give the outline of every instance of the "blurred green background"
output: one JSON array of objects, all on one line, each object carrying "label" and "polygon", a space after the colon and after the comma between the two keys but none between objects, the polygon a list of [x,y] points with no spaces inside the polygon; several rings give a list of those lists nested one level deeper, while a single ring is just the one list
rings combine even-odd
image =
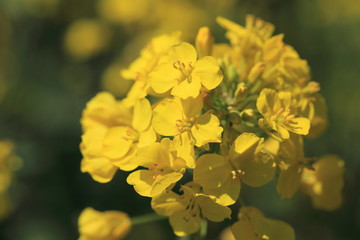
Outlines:
[{"label": "blurred green background", "polygon": [[[120,97],[125,94],[131,83],[120,79],[118,71],[133,60],[150,37],[160,33],[167,33],[181,29],[186,40],[193,41],[200,26],[207,25],[211,27],[217,40],[224,41],[224,32],[215,22],[215,16],[220,15],[242,24],[246,14],[253,14],[273,23],[276,27],[276,33],[285,33],[285,42],[293,46],[312,68],[312,79],[319,82],[322,88],[321,92],[328,104],[330,125],[326,133],[317,139],[306,142],[306,156],[320,156],[329,153],[341,156],[346,161],[346,169],[343,207],[333,212],[326,212],[313,209],[309,198],[298,194],[294,200],[281,200],[275,190],[275,181],[258,189],[242,189],[245,202],[260,208],[268,217],[286,221],[294,227],[298,240],[313,240],[317,239],[338,240],[357,239],[360,234],[360,31],[360,0],[232,0],[221,1],[211,0],[155,0],[116,0],[0,0],[0,139],[11,139],[16,145],[15,153],[23,159],[23,168],[17,172],[9,193],[13,207],[9,215],[0,221],[0,239],[29,240],[50,240],[73,239],[78,238],[77,217],[83,208],[90,206],[98,210],[122,210],[133,216],[152,212],[149,199],[138,196],[125,181],[127,174],[119,171],[113,181],[107,184],[100,184],[92,180],[89,175],[79,172],[81,156],[79,149],[81,130],[79,122],[83,108],[88,100],[101,90],[108,90]],[[166,220],[156,223],[136,227],[126,239],[175,239]],[[211,226],[208,239],[215,239],[221,230],[219,226]]]}]

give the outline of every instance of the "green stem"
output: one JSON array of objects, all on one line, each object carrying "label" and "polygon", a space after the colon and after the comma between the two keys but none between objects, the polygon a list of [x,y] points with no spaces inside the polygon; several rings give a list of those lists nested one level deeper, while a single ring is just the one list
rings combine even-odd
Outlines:
[{"label": "green stem", "polygon": [[200,231],[200,234],[201,240],[205,239],[207,232],[208,224],[207,220],[203,220],[202,223]]},{"label": "green stem", "polygon": [[157,215],[159,214],[154,213],[150,213],[150,214],[143,215],[131,218],[132,225],[138,225],[143,224],[160,220],[166,219],[168,217]]},{"label": "green stem", "polygon": [[201,226],[200,230],[196,233],[190,236],[192,237],[188,239],[195,240],[205,240],[205,238],[207,234],[207,221],[205,220],[203,220],[201,224]]}]

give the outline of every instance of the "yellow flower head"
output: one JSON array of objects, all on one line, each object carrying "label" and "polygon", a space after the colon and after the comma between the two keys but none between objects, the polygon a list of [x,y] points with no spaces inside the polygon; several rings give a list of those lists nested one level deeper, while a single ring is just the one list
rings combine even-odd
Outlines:
[{"label": "yellow flower head", "polygon": [[240,79],[246,80],[251,69],[260,59],[262,50],[264,43],[272,34],[274,30],[274,26],[271,24],[262,20],[251,15],[246,16],[246,26],[244,27],[237,24],[227,19],[220,17],[216,19],[218,24],[227,30],[226,36],[230,41],[232,49],[230,53],[231,59],[232,64],[239,70],[240,75]]},{"label": "yellow flower head", "polygon": [[174,32],[174,33],[167,35],[166,34],[158,36],[152,39],[145,48],[141,50],[140,57],[135,60],[128,68],[121,71],[121,76],[125,79],[131,80],[135,80],[135,82],[128,93],[127,97],[125,101],[129,106],[133,106],[137,99],[143,98],[149,94],[154,94],[154,93],[150,86],[149,75],[158,64],[162,62],[167,55],[170,48],[175,45],[180,43],[180,32]]},{"label": "yellow flower head", "polygon": [[203,101],[200,95],[197,99],[189,98],[184,100],[177,98],[167,98],[158,103],[154,109],[153,126],[156,132],[164,136],[178,136],[182,138],[189,139],[198,147],[200,147],[210,142],[221,142],[221,134],[223,130],[217,117],[209,112],[199,115],[203,106]]},{"label": "yellow flower head", "polygon": [[222,156],[217,154],[204,154],[198,159],[194,171],[194,181],[202,186],[206,194],[212,195],[217,198],[217,202],[223,205],[228,205],[232,204],[237,200],[240,190],[240,183],[243,182],[250,186],[256,187],[261,186],[267,183],[273,178],[275,171],[273,160],[269,155],[262,152],[263,144],[263,139],[259,138],[254,133],[243,133],[235,140],[226,156]]},{"label": "yellow flower head", "polygon": [[110,127],[120,125],[129,125],[131,122],[132,115],[130,110],[128,108],[122,101],[117,101],[113,95],[107,92],[100,92],[87,103],[85,108],[82,114],[81,123],[84,132],[92,128],[100,126],[105,127]]},{"label": "yellow flower head", "polygon": [[171,185],[174,184],[182,178],[185,167],[185,161],[177,155],[177,149],[174,149],[174,144],[169,138],[165,138],[159,143],[155,143],[147,147],[140,149],[138,152],[135,160],[138,165],[147,168],[147,170],[138,170],[132,173],[128,176],[127,181],[129,184],[134,185],[135,190],[142,196],[152,197],[160,194]]},{"label": "yellow flower head", "polygon": [[110,41],[111,33],[107,26],[97,20],[87,19],[81,19],[72,23],[67,30],[64,41],[65,48],[68,53],[72,56],[80,60],[84,60],[93,56],[99,53],[105,49]]},{"label": "yellow flower head", "polygon": [[302,135],[307,135],[309,131],[310,125],[310,121],[306,118],[296,116],[296,110],[293,106],[293,100],[292,96],[290,92],[281,92],[277,93],[275,90],[266,88],[262,90],[257,100],[256,106],[259,111],[265,118],[260,119],[259,122],[260,127],[264,129],[271,136],[276,138],[280,140],[290,138],[290,132]]},{"label": "yellow flower head", "polygon": [[170,223],[174,231],[177,236],[185,236],[197,232],[200,228],[202,219],[207,219],[214,222],[221,222],[226,218],[230,218],[231,210],[227,207],[219,205],[210,197],[200,192],[200,186],[192,183],[182,186],[183,195],[179,195],[171,191],[162,194],[153,198],[151,204],[152,208],[160,215],[169,216]]},{"label": "yellow flower head", "polygon": [[343,175],[344,173],[344,161],[338,157],[333,155],[328,155],[321,158],[313,165],[313,169],[305,169],[301,177],[301,181],[303,189],[307,194],[311,196],[314,207],[320,209],[331,211],[336,209],[340,206],[342,202],[342,198],[341,191],[343,187],[344,183]]},{"label": "yellow flower head", "polygon": [[83,157],[81,168],[82,172],[89,172],[94,179],[99,182],[109,182],[113,177],[118,168],[127,171],[135,169],[138,165],[132,161],[138,149],[149,145],[156,141],[156,135],[151,125],[152,111],[149,101],[145,99],[138,100],[133,108],[127,108],[115,100],[113,96],[107,93],[102,93],[89,102],[84,112],[82,120],[85,132],[82,137],[82,142],[80,146]]},{"label": "yellow flower head", "polygon": [[195,98],[200,94],[201,89],[211,90],[218,86],[222,80],[223,76],[215,58],[210,56],[207,56],[197,59],[197,53],[195,48],[190,44],[184,42],[171,48],[168,54],[168,58],[163,63],[158,65],[150,74],[150,82],[151,86],[156,93],[164,93],[170,90],[172,95],[185,99],[190,97]]},{"label": "yellow flower head", "polygon": [[171,34],[166,34],[158,36],[152,39],[145,48],[141,50],[140,57],[135,60],[128,68],[121,71],[121,76],[126,79],[139,81],[148,82],[148,75],[159,62],[163,58],[168,54],[169,49],[175,45],[180,43],[180,32],[175,32]]},{"label": "yellow flower head", "polygon": [[232,231],[234,235],[236,240],[291,240],[295,240],[295,234],[293,228],[288,224],[282,221],[269,219],[264,216],[259,210],[253,207],[242,207],[239,212],[238,216],[239,220],[234,224],[232,226]]},{"label": "yellow flower head", "polygon": [[79,240],[117,240],[124,239],[130,230],[131,226],[131,221],[127,214],[122,212],[116,211],[111,211],[101,212],[97,211],[89,207],[84,209],[80,215],[78,221],[79,230],[80,234]]}]

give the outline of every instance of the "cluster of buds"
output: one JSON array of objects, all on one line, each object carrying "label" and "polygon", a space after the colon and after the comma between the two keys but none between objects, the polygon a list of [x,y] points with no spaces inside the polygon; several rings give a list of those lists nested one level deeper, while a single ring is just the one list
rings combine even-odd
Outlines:
[{"label": "cluster of buds", "polygon": [[[323,132],[327,125],[325,102],[319,93],[319,84],[310,80],[309,66],[292,47],[284,43],[282,34],[273,35],[274,25],[252,16],[247,16],[245,27],[221,17],[217,18],[217,23],[225,29],[229,43],[217,44],[207,27],[201,28],[196,38],[195,46],[181,41],[180,32],[156,37],[142,50],[139,58],[121,72],[123,78],[135,81],[126,98],[119,100],[109,93],[103,91],[88,102],[81,120],[84,131],[80,147],[83,157],[80,171],[89,173],[94,180],[103,183],[111,181],[117,170],[131,171],[126,180],[139,195],[152,198],[151,207],[160,215],[167,216],[176,236],[185,236],[198,232],[204,221],[221,222],[232,215],[230,206],[240,202],[242,183],[251,187],[263,186],[277,177],[277,192],[284,198],[291,198],[299,191],[309,194],[316,209],[332,210],[338,208],[342,201],[341,192],[343,181],[344,162],[336,156],[329,155],[319,158],[304,156],[303,137],[314,138]],[[259,210],[241,203],[238,220],[231,228],[236,239],[295,239],[295,234],[291,227],[283,222],[266,218]]]}]

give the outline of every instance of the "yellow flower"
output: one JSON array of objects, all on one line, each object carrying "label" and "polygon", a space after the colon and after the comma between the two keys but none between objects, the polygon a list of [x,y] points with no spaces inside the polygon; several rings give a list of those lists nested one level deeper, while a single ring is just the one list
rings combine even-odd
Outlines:
[{"label": "yellow flower", "polygon": [[273,177],[275,173],[275,167],[271,156],[261,151],[263,147],[263,140],[252,133],[243,133],[234,141],[228,153],[224,156],[216,154],[204,154],[197,160],[195,169],[194,170],[194,181],[202,186],[206,194],[215,196],[218,203],[224,205],[228,205],[232,204],[237,200],[240,190],[240,186],[241,182],[253,187],[261,186],[269,182]]},{"label": "yellow flower", "polygon": [[307,135],[309,131],[310,125],[310,121],[306,118],[300,117],[296,117],[296,110],[293,106],[293,101],[294,101],[290,92],[281,92],[277,93],[275,90],[266,88],[262,90],[257,100],[256,106],[259,111],[265,118],[260,119],[259,122],[260,127],[266,131],[271,136],[276,138],[280,140],[285,139],[289,139],[291,132],[302,135]]},{"label": "yellow flower", "polygon": [[198,148],[210,142],[221,142],[221,134],[223,130],[217,117],[209,112],[200,115],[200,112],[203,106],[203,101],[201,96],[195,99],[189,98],[184,100],[177,98],[166,98],[159,102],[154,109],[153,126],[156,132],[164,136],[178,136],[186,142],[193,142]]},{"label": "yellow flower", "polygon": [[116,172],[118,168],[112,163],[111,159],[105,157],[102,152],[102,143],[106,134],[108,129],[104,127],[97,127],[89,130],[85,132],[82,136],[82,141],[80,145],[80,148],[83,158],[81,162],[81,172],[88,172],[94,180],[101,183],[105,183],[111,181]]},{"label": "yellow flower", "polygon": [[218,24],[227,30],[226,36],[230,41],[232,48],[231,55],[231,63],[237,68],[239,72],[240,78],[243,81],[247,79],[250,72],[253,67],[260,59],[262,51],[263,46],[265,41],[270,38],[274,30],[274,26],[271,24],[262,20],[251,15],[246,15],[246,26],[244,27],[237,24],[225,18],[219,17],[216,20]]},{"label": "yellow flower", "polygon": [[116,211],[109,211],[101,212],[97,211],[89,207],[84,209],[80,215],[78,220],[78,224],[80,235],[79,240],[117,240],[124,239],[130,230],[131,226],[131,221],[127,214],[122,212]]},{"label": "yellow flower", "polygon": [[315,158],[308,158],[304,156],[303,145],[303,137],[295,134],[291,134],[290,139],[284,141],[279,144],[279,150],[276,157],[278,165],[280,172],[277,184],[277,190],[280,195],[284,198],[292,198],[299,189],[301,183],[301,179],[305,171],[313,171],[313,167],[311,165]]},{"label": "yellow flower", "polygon": [[242,207],[240,210],[238,215],[239,221],[232,225],[232,231],[234,235],[236,240],[295,240],[295,234],[293,228],[288,224],[282,221],[269,219],[264,216],[259,210],[253,207]]},{"label": "yellow flower", "polygon": [[174,231],[177,236],[185,236],[197,232],[200,228],[202,219],[207,219],[214,222],[221,222],[226,218],[230,218],[231,210],[227,207],[219,205],[210,197],[200,192],[201,187],[193,183],[189,183],[182,187],[183,194],[179,195],[173,192],[166,192],[153,198],[151,202],[152,208],[160,215],[169,216],[170,223]]},{"label": "yellow flower", "polygon": [[110,40],[110,31],[106,25],[97,20],[85,19],[81,19],[72,23],[67,30],[64,41],[65,48],[68,53],[74,57],[80,60],[84,60],[93,56],[99,53],[104,50],[107,46]]},{"label": "yellow flower", "polygon": [[103,141],[103,149],[102,151],[105,156],[112,159],[119,159],[121,158],[130,152],[134,152],[136,154],[137,149],[148,146],[156,141],[156,135],[151,125],[152,115],[152,111],[150,103],[146,98],[137,101],[133,109],[133,116],[131,124],[123,126],[118,126],[112,127],[108,130],[106,135]]},{"label": "yellow flower", "polygon": [[97,9],[101,17],[107,20],[115,23],[128,24],[132,24],[140,22],[140,23],[144,24],[148,23],[145,21],[149,13],[151,4],[146,0],[120,0],[122,1],[114,0],[100,0],[98,4],[98,8]]},{"label": "yellow flower", "polygon": [[140,166],[148,168],[148,170],[138,170],[132,173],[128,176],[127,181],[129,184],[134,185],[135,190],[142,196],[152,197],[160,194],[167,188],[181,179],[185,170],[185,161],[181,158],[177,156],[178,154],[176,149],[174,149],[174,144],[169,138],[165,138],[159,143],[155,143],[138,151],[136,158],[136,163]]},{"label": "yellow flower", "polygon": [[151,126],[152,110],[149,101],[145,99],[137,100],[133,108],[126,108],[122,102],[117,102],[112,95],[105,93],[101,93],[89,102],[83,114],[82,123],[85,131],[82,137],[82,141],[80,146],[83,157],[81,168],[81,172],[89,172],[93,179],[101,183],[110,182],[118,168],[127,171],[135,169],[138,165],[132,160],[139,148],[145,147],[156,141],[156,135]]},{"label": "yellow flower", "polygon": [[304,191],[311,196],[313,205],[316,208],[330,211],[336,209],[341,206],[342,200],[342,196],[341,191],[343,187],[344,183],[343,177],[344,171],[344,161],[339,158],[338,156],[328,155],[321,158],[313,165],[313,169],[305,169],[301,177],[301,181],[302,185]]},{"label": "yellow flower", "polygon": [[151,86],[156,93],[164,93],[170,90],[172,95],[185,99],[190,97],[195,98],[199,95],[203,86],[207,90],[211,90],[218,86],[222,80],[223,77],[219,67],[215,58],[210,56],[203,57],[197,60],[197,54],[195,48],[190,44],[184,42],[169,49],[168,58],[164,62],[155,67],[155,68],[150,74],[150,82]]},{"label": "yellow flower", "polygon": [[262,52],[262,56],[261,63],[265,66],[261,77],[264,81],[264,85],[268,86],[275,89],[286,91],[292,91],[294,87],[298,87],[302,88],[306,85],[310,78],[310,69],[307,62],[299,57],[298,53],[290,46],[284,43],[283,40],[284,34],[280,34],[270,38],[265,41]]},{"label": "yellow flower", "polygon": [[81,123],[84,132],[95,127],[110,127],[120,125],[128,125],[131,123],[132,115],[130,109],[121,101],[117,101],[113,95],[107,92],[100,92],[87,103],[85,108],[82,114]]},{"label": "yellow flower", "polygon": [[311,100],[309,103],[308,99],[305,103],[305,107],[300,110],[304,111],[304,115],[306,114],[310,116],[308,120],[311,120],[311,126],[309,132],[309,134],[305,137],[311,138],[315,138],[322,134],[326,129],[328,125],[327,110],[327,106],[324,98],[319,94],[314,94],[311,96]]},{"label": "yellow flower", "polygon": [[303,148],[303,139],[300,135],[291,134],[290,139],[287,140],[280,143],[279,150],[277,158],[278,162],[278,166],[280,170],[279,178],[277,184],[277,190],[280,195],[284,198],[292,198],[298,190],[300,185],[301,177],[303,171],[305,167],[309,161],[304,155]]},{"label": "yellow flower", "polygon": [[128,68],[121,71],[121,75],[124,79],[135,80],[135,84],[134,84],[129,92],[126,100],[129,105],[133,105],[135,101],[139,98],[143,98],[149,93],[153,94],[153,90],[150,87],[149,74],[158,64],[162,62],[167,55],[170,48],[175,45],[180,43],[180,32],[175,32],[172,34],[166,35],[166,34],[153,38],[147,46],[143,49],[141,51],[140,57],[135,60]]}]

